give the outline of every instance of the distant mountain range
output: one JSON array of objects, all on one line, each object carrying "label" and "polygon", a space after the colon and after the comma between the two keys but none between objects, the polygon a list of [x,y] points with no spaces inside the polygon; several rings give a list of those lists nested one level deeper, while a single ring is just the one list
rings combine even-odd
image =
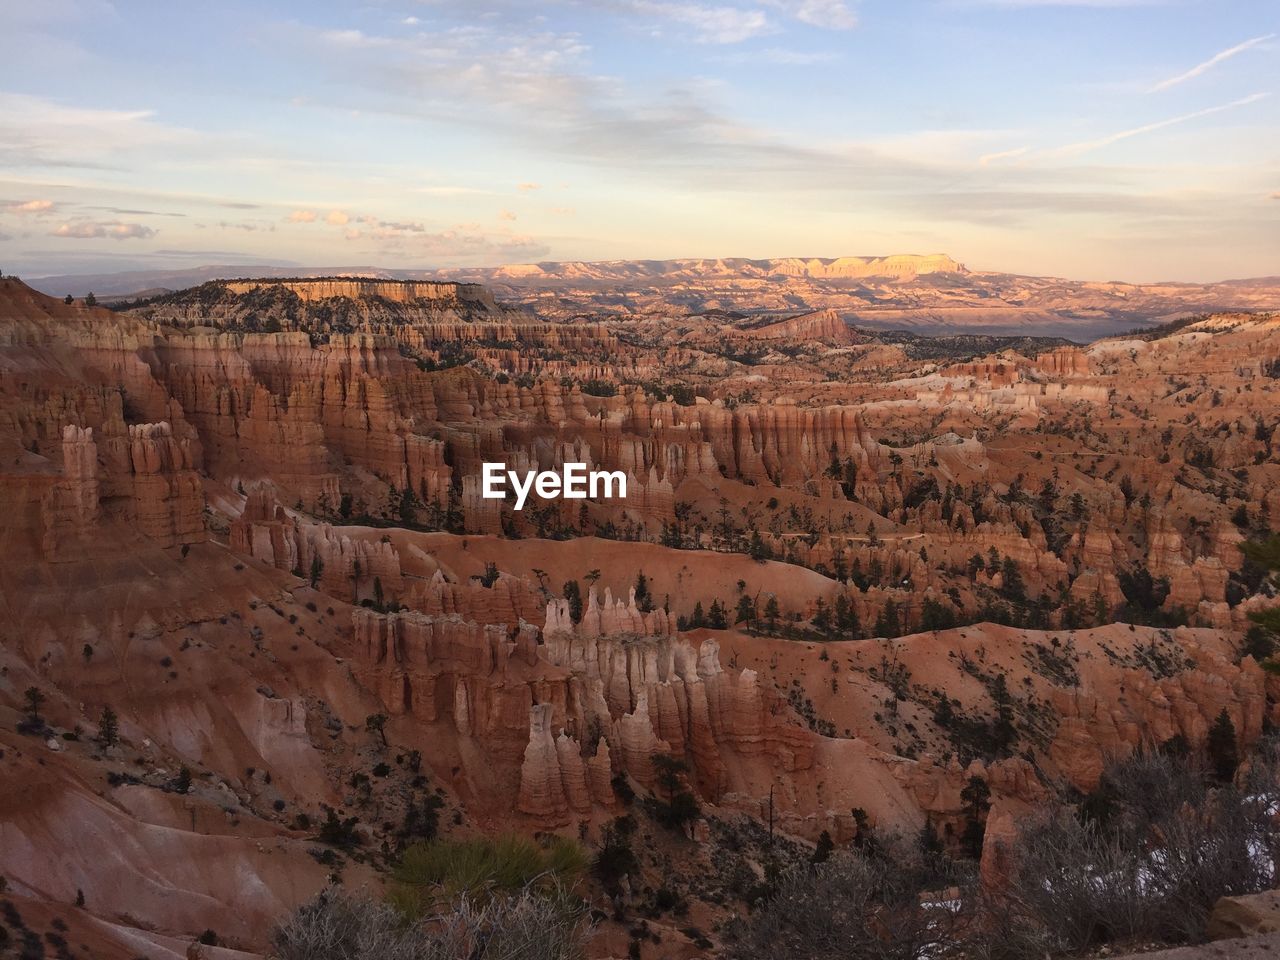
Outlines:
[{"label": "distant mountain range", "polygon": [[320,276],[357,276],[387,279],[452,280],[485,284],[501,302],[526,308],[554,320],[579,316],[678,315],[719,310],[748,314],[785,316],[823,309],[835,310],[843,321],[866,329],[902,329],[925,335],[956,334],[1065,336],[1081,341],[1204,312],[1280,309],[1280,276],[1205,284],[1096,282],[973,271],[946,254],[826,258],[632,260],[522,264],[495,267],[409,270],[359,266],[307,268],[254,265],[212,265],[185,269],[45,277],[30,281],[33,287],[54,296],[94,294],[101,300],[147,296],[196,285],[211,279]]}]

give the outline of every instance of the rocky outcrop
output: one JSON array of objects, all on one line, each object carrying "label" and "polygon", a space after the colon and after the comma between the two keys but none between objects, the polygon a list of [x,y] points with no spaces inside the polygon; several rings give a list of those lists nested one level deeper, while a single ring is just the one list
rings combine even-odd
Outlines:
[{"label": "rocky outcrop", "polygon": [[580,636],[556,629],[541,647],[533,641],[537,631],[525,623],[512,635],[507,628],[413,613],[380,614],[366,609],[353,612],[358,677],[381,698],[393,715],[407,715],[429,724],[443,721],[458,734],[482,742],[488,754],[519,766],[518,809],[541,822],[559,825],[597,805],[612,805],[612,776],[623,770],[642,787],[653,785],[653,756],[672,753],[690,763],[691,779],[705,798],[715,801],[726,788],[730,756],[763,757],[787,771],[806,769],[813,764],[813,735],[802,727],[775,696],[762,690],[753,671],[727,673],[720,667],[718,646],[708,639],[697,650],[686,641],[666,637]]},{"label": "rocky outcrop", "polygon": [[670,618],[661,607],[643,611],[637,606],[635,589],[631,587],[627,602],[613,599],[611,588],[606,587],[603,601],[599,601],[597,589],[593,585],[588,592],[588,598],[579,624],[572,623],[568,600],[552,600],[547,603],[544,633],[549,637],[562,634],[587,638],[628,635],[649,636],[665,636],[674,632]]},{"label": "rocky outcrop", "polygon": [[41,506],[44,523],[44,556],[50,560],[66,559],[75,549],[75,544],[91,532],[99,518],[99,494],[97,448],[91,428],[81,428],[68,423],[62,430],[63,477],[49,487]]},{"label": "rocky outcrop", "polygon": [[1209,920],[1207,932],[1210,939],[1215,940],[1232,939],[1280,932],[1280,891],[1268,891],[1249,895],[1221,897],[1214,905]]},{"label": "rocky outcrop", "polygon": [[166,545],[187,544],[206,539],[203,512],[205,504],[201,480],[196,470],[198,463],[191,441],[176,439],[168,422],[151,424],[133,424],[129,426],[129,468],[137,527],[144,534]]},{"label": "rocky outcrop", "polygon": [[169,423],[129,424],[126,435],[104,436],[101,460],[93,429],[67,424],[62,433],[63,476],[49,487],[41,507],[44,520],[44,556],[51,560],[80,559],[88,539],[95,535],[99,522],[118,522],[164,546],[196,543],[206,539],[203,486],[198,472],[198,444],[175,437]]},{"label": "rocky outcrop", "polygon": [[754,327],[749,327],[740,331],[741,335],[750,339],[795,341],[814,340],[835,343],[850,343],[853,339],[848,327],[834,310],[824,310]]}]

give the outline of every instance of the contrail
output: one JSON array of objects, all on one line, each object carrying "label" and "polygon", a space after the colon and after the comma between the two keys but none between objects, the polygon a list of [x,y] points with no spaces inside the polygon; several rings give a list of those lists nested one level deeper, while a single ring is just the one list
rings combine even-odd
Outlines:
[{"label": "contrail", "polygon": [[1165,80],[1152,87],[1148,92],[1153,93],[1159,92],[1200,76],[1222,62],[1233,57],[1242,52],[1276,37],[1276,33],[1272,33],[1250,39],[1218,53],[1184,73]]},{"label": "contrail", "polygon": [[1269,93],[1256,93],[1231,102],[1122,131],[1098,139],[1068,145],[1049,151],[1049,155],[1066,156],[1090,152],[1126,139],[1206,116],[1248,105],[1268,97]]}]

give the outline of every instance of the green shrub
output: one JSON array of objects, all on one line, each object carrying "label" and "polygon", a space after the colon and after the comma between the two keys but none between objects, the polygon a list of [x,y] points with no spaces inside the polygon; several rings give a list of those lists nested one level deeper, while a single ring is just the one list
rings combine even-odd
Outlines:
[{"label": "green shrub", "polygon": [[405,849],[393,873],[393,885],[389,900],[408,917],[419,917],[443,901],[454,901],[461,896],[480,901],[497,893],[509,893],[523,889],[571,888],[588,866],[586,854],[576,842],[554,836],[544,846],[523,836],[503,835],[494,838],[440,839],[413,844]]}]

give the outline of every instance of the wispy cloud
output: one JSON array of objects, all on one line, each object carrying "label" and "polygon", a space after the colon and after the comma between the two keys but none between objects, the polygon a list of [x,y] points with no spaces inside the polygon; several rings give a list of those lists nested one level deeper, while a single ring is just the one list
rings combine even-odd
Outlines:
[{"label": "wispy cloud", "polygon": [[411,192],[431,196],[447,196],[484,195],[492,194],[492,191],[473,187],[446,185],[433,185],[411,188]]},{"label": "wispy cloud", "polygon": [[720,44],[734,44],[770,32],[774,29],[763,11],[742,9],[738,7],[687,2],[666,2],[662,0],[623,0],[619,5],[640,15],[666,20],[690,28],[700,42]]},{"label": "wispy cloud", "polygon": [[1015,159],[1024,156],[1029,153],[1030,148],[1025,146],[986,154],[979,158],[979,164],[984,167],[1003,160]]},{"label": "wispy cloud", "polygon": [[1166,5],[1170,0],[955,0],[953,5],[964,6],[997,6],[1015,8],[1076,7],[1108,9],[1113,8],[1145,7]]},{"label": "wispy cloud", "polygon": [[61,224],[50,234],[55,237],[77,239],[96,239],[107,238],[116,240],[139,239],[146,239],[155,235],[157,231],[142,224],[129,222],[79,220]]},{"label": "wispy cloud", "polygon": [[771,6],[779,9],[803,23],[821,28],[845,30],[852,29],[858,25],[857,17],[844,0],[764,0]]},{"label": "wispy cloud", "polygon": [[69,106],[46,98],[14,93],[0,93],[0,165],[12,168],[104,168],[118,162],[125,166],[137,155],[164,150],[169,158],[176,158],[207,146],[207,139],[191,131],[158,123],[151,110],[106,110]]},{"label": "wispy cloud", "polygon": [[286,221],[292,223],[312,223],[316,221],[317,216],[316,211],[300,209],[292,211],[286,218]]},{"label": "wispy cloud", "polygon": [[1250,39],[1219,52],[1185,72],[1161,81],[1150,88],[1149,93],[1155,93],[1163,91],[1203,75],[1221,63],[1234,57],[1243,52],[1276,38],[1275,32]]}]

